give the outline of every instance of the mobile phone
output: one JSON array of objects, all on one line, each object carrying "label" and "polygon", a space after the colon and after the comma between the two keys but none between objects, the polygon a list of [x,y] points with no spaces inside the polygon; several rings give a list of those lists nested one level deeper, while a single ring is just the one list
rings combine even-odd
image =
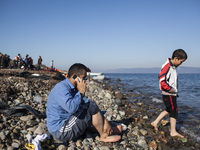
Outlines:
[{"label": "mobile phone", "polygon": [[78,78],[79,83],[80,82],[80,78],[76,75],[74,75],[73,78],[76,82]]}]

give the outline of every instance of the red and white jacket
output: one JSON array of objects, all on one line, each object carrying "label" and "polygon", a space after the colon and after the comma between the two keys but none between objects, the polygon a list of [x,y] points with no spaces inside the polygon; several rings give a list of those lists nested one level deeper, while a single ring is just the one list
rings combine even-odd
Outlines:
[{"label": "red and white jacket", "polygon": [[[163,95],[172,95],[177,96],[178,88],[177,83],[178,79],[178,75],[176,69],[176,67],[172,64],[170,60],[172,59],[168,58],[168,59],[162,66],[160,74],[159,72],[159,76],[160,90],[161,90]],[[173,88],[176,93],[175,94],[169,93],[169,91]]]}]

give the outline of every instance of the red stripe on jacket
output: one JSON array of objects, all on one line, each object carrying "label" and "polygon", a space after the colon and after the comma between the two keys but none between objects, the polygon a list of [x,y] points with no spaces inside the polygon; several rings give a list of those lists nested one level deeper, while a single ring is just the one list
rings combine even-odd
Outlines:
[{"label": "red stripe on jacket", "polygon": [[162,69],[159,75],[160,87],[161,90],[164,91],[168,91],[173,87],[170,87],[168,83],[166,81],[166,76],[170,68],[170,60],[169,63],[166,64]]}]

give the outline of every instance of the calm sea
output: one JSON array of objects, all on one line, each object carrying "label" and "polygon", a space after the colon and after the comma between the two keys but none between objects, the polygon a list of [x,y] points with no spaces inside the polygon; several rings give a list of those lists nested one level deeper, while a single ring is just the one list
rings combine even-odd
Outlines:
[{"label": "calm sea", "polygon": [[[200,140],[200,108],[199,110],[200,104],[200,74],[179,74],[178,77],[179,96],[177,100],[179,111],[179,115],[177,121],[177,128],[183,132],[187,134],[189,134],[193,137],[199,142]],[[110,84],[114,85],[118,85],[118,88],[122,88],[124,93],[124,91],[128,93],[129,92],[142,95],[140,98],[144,103],[148,103],[149,104],[154,103],[154,104],[164,108],[164,105],[162,101],[162,97],[161,92],[159,88],[158,74],[125,74],[119,73],[121,74],[114,73],[116,74],[105,74],[105,77],[109,79],[111,81]],[[118,79],[122,80],[119,82],[116,80]],[[114,88],[117,86],[113,86]],[[117,84],[120,83],[122,84]]]}]

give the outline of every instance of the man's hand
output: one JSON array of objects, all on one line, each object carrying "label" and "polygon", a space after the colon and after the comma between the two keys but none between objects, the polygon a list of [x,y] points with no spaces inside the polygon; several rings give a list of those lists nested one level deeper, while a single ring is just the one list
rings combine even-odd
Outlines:
[{"label": "man's hand", "polygon": [[84,96],[86,91],[86,81],[81,79],[80,78],[80,82],[77,78],[77,88],[79,92],[80,90],[81,95]]},{"label": "man's hand", "polygon": [[105,123],[104,128],[104,132],[108,134],[108,136],[112,134],[113,132],[113,131],[110,124],[106,121],[108,120],[103,120],[105,121],[104,125]]}]

